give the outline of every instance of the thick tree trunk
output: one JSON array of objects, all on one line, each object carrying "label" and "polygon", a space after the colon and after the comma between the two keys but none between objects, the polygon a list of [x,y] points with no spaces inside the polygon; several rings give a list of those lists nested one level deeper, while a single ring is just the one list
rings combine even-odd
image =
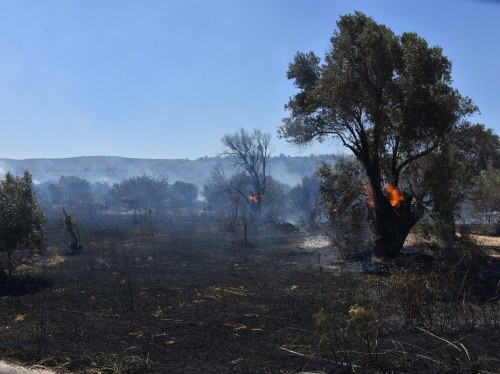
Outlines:
[{"label": "thick tree trunk", "polygon": [[415,224],[417,220],[411,210],[411,197],[405,195],[405,201],[401,203],[398,207],[393,207],[382,193],[379,199],[375,199],[375,205],[371,220],[371,226],[373,234],[372,241],[372,251],[375,256],[380,257],[394,257],[398,255],[403,248],[404,243],[411,229]]},{"label": "thick tree trunk", "polygon": [[[359,159],[364,166],[368,177],[370,181],[371,195],[371,201],[367,204],[370,208],[369,219],[373,236],[371,245],[372,253],[378,257],[396,257],[401,251],[405,241],[411,229],[417,221],[416,216],[412,211],[411,205],[412,201],[412,196],[403,193],[404,200],[398,200],[391,202],[397,206],[392,206],[388,195],[382,191],[382,183],[380,170],[377,162],[373,163],[368,155],[361,155]],[[392,185],[393,189],[397,189],[397,184],[399,176],[396,172],[392,177]]]},{"label": "thick tree trunk", "polygon": [[393,257],[397,255],[401,252],[405,241],[413,225],[411,224],[405,219],[395,214],[383,214],[373,220],[372,227],[373,234],[372,243],[372,250],[374,255],[378,257]]}]

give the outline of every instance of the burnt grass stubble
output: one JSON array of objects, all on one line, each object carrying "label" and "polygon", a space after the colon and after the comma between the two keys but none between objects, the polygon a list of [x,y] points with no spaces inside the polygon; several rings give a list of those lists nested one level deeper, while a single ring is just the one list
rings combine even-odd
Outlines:
[{"label": "burnt grass stubble", "polygon": [[[209,218],[201,216],[178,216],[157,224],[134,224],[129,220],[107,221],[102,224],[85,223],[82,235],[84,253],[72,254],[67,251],[62,232],[54,223],[48,225],[49,249],[41,256],[28,257],[17,269],[16,287],[0,289],[0,359],[30,365],[37,364],[51,367],[60,372],[119,373],[135,372],[168,373],[294,373],[312,371],[328,373],[347,372],[408,372],[434,368],[436,372],[463,368],[462,356],[469,355],[472,361],[487,357],[487,369],[498,368],[500,337],[498,326],[480,326],[452,329],[440,337],[451,342],[459,341],[467,347],[467,354],[449,346],[445,342],[396,318],[386,325],[378,338],[380,346],[376,362],[363,349],[363,339],[346,347],[358,353],[335,355],[313,317],[321,309],[337,312],[346,316],[360,290],[384,274],[366,274],[351,272],[347,266],[332,266],[332,250],[328,247],[313,249],[303,245],[307,234],[273,229],[256,231],[250,236],[251,246],[241,245],[241,234],[220,231]],[[459,360],[458,365],[439,363],[437,352],[448,356],[445,360]]]}]

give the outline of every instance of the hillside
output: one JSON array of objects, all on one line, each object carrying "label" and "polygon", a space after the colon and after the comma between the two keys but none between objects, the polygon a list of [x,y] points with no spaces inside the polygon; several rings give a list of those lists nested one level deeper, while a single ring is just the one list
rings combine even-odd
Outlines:
[{"label": "hillside", "polygon": [[[193,183],[199,186],[205,184],[214,166],[220,165],[224,163],[223,159],[216,157],[205,157],[194,160],[184,159],[142,159],[106,156],[86,156],[81,157],[54,159],[31,159],[19,160],[0,158],[0,171],[2,175],[7,171],[20,174],[25,170],[29,170],[36,182],[57,181],[61,175],[76,176],[92,182],[98,181],[112,183],[137,175],[168,176],[170,183],[178,180]],[[273,158],[269,168],[271,175],[277,179],[290,185],[296,184],[303,176],[312,174],[321,161],[332,162],[339,156],[331,155],[296,157],[281,155]]]}]

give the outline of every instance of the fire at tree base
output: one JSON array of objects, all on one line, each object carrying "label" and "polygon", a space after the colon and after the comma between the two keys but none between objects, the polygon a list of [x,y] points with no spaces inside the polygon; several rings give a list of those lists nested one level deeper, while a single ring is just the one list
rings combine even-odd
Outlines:
[{"label": "fire at tree base", "polygon": [[386,188],[389,197],[384,197],[373,203],[371,222],[371,227],[373,235],[371,247],[373,255],[381,258],[394,257],[401,253],[405,241],[412,228],[418,220],[411,208],[411,197],[405,196],[398,190],[389,185]]}]

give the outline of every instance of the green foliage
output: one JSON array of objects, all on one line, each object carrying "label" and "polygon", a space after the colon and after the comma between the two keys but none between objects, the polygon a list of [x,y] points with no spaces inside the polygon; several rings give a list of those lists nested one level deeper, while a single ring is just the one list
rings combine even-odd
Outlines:
[{"label": "green foliage", "polygon": [[[331,39],[331,46],[320,66],[320,59],[312,53],[298,53],[288,69],[288,78],[293,79],[299,92],[291,98],[286,107],[290,113],[279,129],[279,135],[294,144],[303,145],[315,140],[324,141],[334,138],[350,150],[363,167],[366,178],[373,195],[374,213],[371,218],[374,235],[373,248],[377,255],[393,256],[399,252],[410,229],[422,216],[428,195],[418,192],[423,181],[406,174],[406,169],[421,160],[437,153],[440,148],[449,142],[452,134],[467,126],[466,118],[478,110],[469,98],[463,97],[452,87],[451,63],[439,47],[430,47],[425,40],[414,33],[404,33],[399,36],[360,12],[340,17],[337,23],[338,28]],[[401,189],[405,198],[404,203],[396,207],[391,206],[384,192],[386,183]]]},{"label": "green foliage", "polygon": [[[429,210],[430,216],[436,227],[440,229],[440,239],[444,240],[448,245],[453,245],[453,240],[455,233],[455,221],[460,212],[461,203],[468,201],[470,203],[477,202],[476,207],[482,206],[486,208],[485,213],[487,218],[491,218],[493,211],[485,207],[495,208],[495,197],[498,193],[498,186],[495,191],[494,178],[489,180],[494,184],[490,186],[482,184],[485,180],[482,176],[492,177],[493,165],[499,163],[500,155],[500,138],[489,129],[485,129],[484,125],[464,125],[451,134],[449,142],[440,147],[435,154],[431,155],[424,159],[419,161],[417,166],[423,170],[423,176],[419,182],[420,195],[428,196]],[[481,188],[488,194],[481,197]],[[489,167],[490,172],[486,172]]]},{"label": "green foliage", "polygon": [[105,198],[108,204],[117,205],[122,205],[130,209],[146,209],[163,207],[169,196],[168,183],[166,178],[157,178],[145,175],[130,178],[114,184],[108,192]]},{"label": "green foliage", "polygon": [[27,249],[37,251],[41,251],[46,248],[45,235],[45,218],[35,197],[33,191],[32,177],[26,170],[23,176],[15,176],[8,172],[0,183],[0,252],[7,253],[7,264],[9,277],[12,278],[13,272],[12,253],[17,250]]},{"label": "green foliage", "polygon": [[352,305],[349,310],[349,323],[352,330],[363,342],[368,355],[369,355],[370,361],[375,362],[377,357],[378,341],[380,330],[381,323],[379,314],[372,308],[356,305]]},{"label": "green foliage", "polygon": [[326,55],[324,65],[319,65],[320,59],[312,53],[298,53],[289,67],[288,78],[293,79],[301,92],[291,99],[287,106],[291,114],[280,129],[281,135],[298,144],[306,143],[316,138],[322,140],[332,136],[339,137],[342,142],[352,150],[357,157],[365,153],[365,147],[380,144],[379,156],[392,157],[391,151],[395,150],[398,156],[418,154],[445,133],[450,131],[462,115],[469,113],[475,109],[451,87],[451,63],[442,53],[440,47],[429,47],[426,41],[413,33],[404,33],[400,38],[384,25],[380,25],[362,13],[358,12],[353,15],[342,16],[337,23],[338,29],[331,38],[332,48]]},{"label": "green foliage", "polygon": [[331,220],[347,220],[351,218],[357,219],[365,213],[365,202],[363,198],[365,190],[366,181],[360,164],[354,160],[347,160],[338,160],[333,167],[324,163],[318,168],[316,174],[320,179],[319,190],[322,202],[328,207],[331,213]]},{"label": "green foliage", "polygon": [[472,213],[477,214],[483,221],[485,223],[491,226],[495,224],[495,220],[500,222],[500,218],[498,215],[500,211],[500,169],[494,169],[490,164],[483,173],[477,177],[473,190],[469,198]]},{"label": "green foliage", "polygon": [[316,175],[320,178],[319,189],[322,204],[327,207],[327,213],[332,243],[335,248],[337,256],[342,259],[354,259],[359,257],[366,256],[368,247],[368,232],[367,218],[370,211],[366,204],[365,185],[364,176],[359,163],[354,160],[337,160],[333,167],[323,163],[317,170]]}]

